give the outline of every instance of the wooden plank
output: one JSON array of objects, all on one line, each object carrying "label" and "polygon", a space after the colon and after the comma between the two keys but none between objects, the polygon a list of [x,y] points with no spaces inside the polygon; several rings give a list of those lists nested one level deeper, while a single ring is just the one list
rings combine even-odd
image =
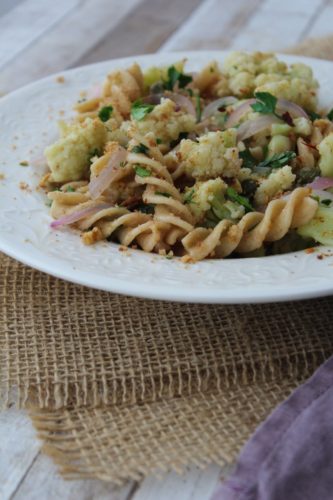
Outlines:
[{"label": "wooden plank", "polygon": [[[37,42],[30,45],[14,60],[0,71],[0,93],[7,93],[31,81],[70,67],[122,20],[140,0],[93,0],[81,0],[78,8],[71,11],[55,26],[47,31]],[[44,1],[44,8],[48,6]]]},{"label": "wooden plank", "polygon": [[10,409],[0,414],[0,498],[3,500],[9,499],[27,472],[39,453],[40,443],[36,438],[32,424],[25,413]]},{"label": "wooden plank", "polygon": [[202,0],[183,0],[180,2],[177,0],[145,0],[138,6],[106,37],[95,47],[83,57],[75,63],[80,65],[111,58],[154,52],[158,49],[161,45],[184,21],[199,4]]},{"label": "wooden plank", "polygon": [[136,491],[131,500],[209,500],[213,493],[221,475],[221,468],[215,465],[210,465],[204,471],[195,467],[190,468],[184,476],[180,476],[175,473],[170,473],[162,480],[150,476],[145,479]]},{"label": "wooden plank", "polygon": [[222,49],[228,47],[232,38],[239,32],[248,21],[255,10],[262,0],[249,0],[245,2],[242,0],[225,0],[222,2],[219,0],[206,0],[189,18],[169,40],[161,47],[161,51],[208,49]]},{"label": "wooden plank", "polygon": [[332,25],[333,17],[333,0],[329,0],[325,2],[325,3],[322,9],[318,10],[317,16],[314,18],[312,23],[307,28],[303,33],[303,38],[314,37],[322,37],[328,35],[332,35],[332,31],[333,29]]},{"label": "wooden plank", "polygon": [[301,39],[306,28],[311,24],[311,20],[316,16],[323,3],[323,0],[298,0],[294,1],[286,0],[266,0],[251,18],[245,29],[240,31],[238,35],[230,44],[230,48],[238,50],[261,50],[266,51],[283,49],[293,45]]},{"label": "wooden plank", "polygon": [[0,18],[0,69],[30,44],[36,40],[53,26],[72,9],[77,6],[79,0],[58,0],[55,2],[49,2],[45,3],[45,0],[26,0]]},{"label": "wooden plank", "polygon": [[95,480],[80,480],[66,481],[60,477],[56,470],[55,466],[50,458],[41,454],[34,463],[28,473],[15,493],[10,500],[40,500],[42,499],[53,500],[127,500],[130,496],[132,491],[136,483],[128,482],[124,487],[117,487],[103,481]]}]

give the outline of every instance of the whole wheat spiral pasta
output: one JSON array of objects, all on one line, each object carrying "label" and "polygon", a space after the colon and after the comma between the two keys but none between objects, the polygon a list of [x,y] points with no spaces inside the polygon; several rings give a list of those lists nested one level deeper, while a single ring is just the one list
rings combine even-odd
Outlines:
[{"label": "whole wheat spiral pasta", "polygon": [[67,225],[79,231],[85,244],[92,244],[104,240],[172,257],[177,256],[196,261],[207,258],[262,256],[303,249],[329,240],[327,229],[333,220],[333,113],[318,113],[316,97],[317,85],[310,68],[301,63],[289,67],[272,54],[258,53],[248,54],[237,52],[227,57],[222,66],[214,60],[196,73],[186,73],[183,60],[165,68],[154,67],[144,71],[138,64],[110,72],[101,86],[91,90],[76,105],[77,117],[70,122],[61,124],[61,138],[45,150],[49,171],[40,184],[47,188],[53,229],[57,230]]}]

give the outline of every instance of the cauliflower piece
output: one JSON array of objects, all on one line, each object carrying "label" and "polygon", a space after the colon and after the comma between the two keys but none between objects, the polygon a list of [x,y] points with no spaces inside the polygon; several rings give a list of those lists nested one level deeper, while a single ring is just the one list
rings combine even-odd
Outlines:
[{"label": "cauliflower piece", "polygon": [[309,110],[315,110],[317,102],[315,88],[312,84],[310,84],[305,80],[298,78],[291,78],[293,79],[284,78],[279,81],[264,83],[255,88],[255,92],[268,92],[277,97],[277,98],[286,99],[296,103],[301,106]]},{"label": "cauliflower piece", "polygon": [[319,155],[320,155],[319,163],[319,167],[323,176],[333,177],[333,132],[323,139],[318,146]]},{"label": "cauliflower piece", "polygon": [[[131,124],[135,126],[138,132],[143,135],[151,132],[165,143],[168,143],[179,138],[180,132],[191,132],[194,130],[196,121],[195,117],[182,111],[176,111],[176,104],[169,99],[163,98],[160,104],[155,106],[153,110],[145,116],[145,118],[139,121],[132,120]],[[124,124],[124,128],[129,125]]]},{"label": "cauliflower piece", "polygon": [[204,182],[198,180],[193,187],[186,188],[183,196],[184,202],[187,203],[190,210],[194,216],[197,223],[203,218],[205,213],[211,208],[211,203],[216,195],[222,198],[227,188],[227,186],[223,180],[219,178],[209,180]]},{"label": "cauliflower piece", "polygon": [[313,76],[311,68],[301,63],[292,65],[289,67],[283,62],[278,60],[274,54],[257,52],[250,54],[239,52],[233,52],[226,59],[224,65],[224,71],[229,80],[229,85],[231,90],[236,96],[243,97],[259,91],[271,93],[277,97],[290,100],[310,110],[314,110],[316,105],[316,88],[319,86]]},{"label": "cauliflower piece", "polygon": [[254,199],[256,206],[264,206],[278,194],[284,191],[290,189],[296,177],[292,172],[291,167],[287,165],[282,168],[278,169],[270,174],[267,179],[264,179],[259,186],[255,194]]},{"label": "cauliflower piece", "polygon": [[187,140],[182,140],[180,144],[179,151],[177,155],[180,161],[184,163],[187,175],[199,179],[215,178],[219,176],[232,177],[237,177],[242,162],[239,158],[236,146],[236,129],[229,129],[225,131],[210,132],[198,138],[198,142]]},{"label": "cauliflower piece", "polygon": [[48,165],[51,171],[50,182],[60,182],[76,181],[81,179],[89,165],[89,159],[91,152],[95,149],[101,149],[105,146],[107,132],[103,123],[98,119],[87,118],[84,122],[69,124],[63,122],[59,123],[61,136],[59,140],[45,149],[45,154]]}]

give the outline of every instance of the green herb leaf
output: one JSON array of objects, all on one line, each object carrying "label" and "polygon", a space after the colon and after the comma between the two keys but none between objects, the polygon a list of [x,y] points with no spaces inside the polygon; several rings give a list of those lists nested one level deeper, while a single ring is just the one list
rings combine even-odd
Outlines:
[{"label": "green herb leaf", "polygon": [[75,189],[71,186],[67,186],[66,191],[67,192],[75,192]]},{"label": "green herb leaf", "polygon": [[141,203],[135,207],[135,210],[137,210],[143,213],[150,214],[154,214],[155,210],[155,205],[153,204],[149,204]]},{"label": "green herb leaf", "polygon": [[156,190],[155,194],[158,195],[166,197],[168,197],[168,198],[172,196],[169,194],[170,193],[157,191]]},{"label": "green herb leaf", "polygon": [[226,191],[226,195],[230,200],[239,204],[240,205],[244,206],[246,210],[246,212],[254,211],[254,209],[247,198],[238,194],[232,187],[228,187]]},{"label": "green herb leaf", "polygon": [[210,204],[211,204],[211,209],[213,213],[217,218],[218,220],[229,219],[231,218],[231,214],[230,210],[226,207],[224,205],[225,200],[223,196],[221,197],[222,196],[219,197],[215,195],[212,200]]},{"label": "green herb leaf", "polygon": [[253,95],[256,99],[256,103],[252,104],[251,106],[254,111],[264,114],[275,114],[276,110],[277,98],[271,94],[267,92],[258,92]]},{"label": "green herb leaf", "polygon": [[196,111],[196,116],[197,122],[200,122],[201,118],[202,111],[201,110],[201,106],[200,95],[196,95],[195,97],[196,105],[195,107]]},{"label": "green herb leaf", "polygon": [[244,149],[246,150],[242,151],[239,152],[239,156],[243,161],[242,167],[251,169],[255,166],[256,162],[249,149]]},{"label": "green herb leaf", "polygon": [[269,167],[273,169],[282,167],[289,163],[289,161],[296,157],[296,153],[292,151],[286,151],[284,152],[275,154],[269,158],[261,162],[256,166],[259,167]]},{"label": "green herb leaf", "polygon": [[21,166],[25,166],[23,167],[29,166],[29,162],[27,161],[22,161],[18,164]]},{"label": "green herb leaf", "polygon": [[194,94],[192,89],[190,88],[188,89],[186,89],[188,93],[190,96],[191,97],[193,97]]},{"label": "green herb leaf", "polygon": [[134,146],[131,151],[132,153],[141,154],[147,154],[148,150],[149,152],[149,147],[148,147],[141,143],[139,143],[139,145]]},{"label": "green herb leaf", "polygon": [[331,121],[333,121],[333,108],[332,108],[327,115],[327,118]]},{"label": "green herb leaf", "polygon": [[135,172],[138,176],[143,177],[147,177],[151,175],[151,171],[148,169],[139,165],[138,165],[134,167]]},{"label": "green herb leaf", "polygon": [[178,84],[179,88],[183,88],[190,83],[193,79],[190,75],[186,75],[177,70],[175,66],[170,66],[172,67],[169,67],[167,72],[168,78],[164,83],[165,90],[166,89],[172,91],[176,83],[178,82]]},{"label": "green herb leaf", "polygon": [[133,103],[131,107],[131,118],[135,120],[140,121],[145,118],[146,115],[152,112],[155,106],[151,104],[143,103],[141,102],[143,101],[138,100]]},{"label": "green herb leaf", "polygon": [[324,199],[320,201],[321,204],[326,206],[330,206],[332,204],[332,200],[330,199]]},{"label": "green herb leaf", "polygon": [[162,139],[160,138],[156,138],[156,144],[158,144],[158,145],[163,143]]},{"label": "green herb leaf", "polygon": [[99,117],[102,122],[105,122],[109,120],[111,116],[113,111],[113,107],[111,105],[101,108],[98,114]]},{"label": "green herb leaf", "polygon": [[189,191],[184,195],[184,204],[186,204],[193,203],[194,189],[193,189]]},{"label": "green herb leaf", "polygon": [[317,119],[320,119],[321,117],[321,115],[313,111],[307,111],[307,113],[309,116],[312,122],[313,121]]}]

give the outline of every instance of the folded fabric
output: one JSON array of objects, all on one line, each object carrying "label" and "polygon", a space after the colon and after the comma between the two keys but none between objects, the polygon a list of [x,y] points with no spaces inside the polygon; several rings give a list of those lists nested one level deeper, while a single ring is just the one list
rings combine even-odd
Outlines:
[{"label": "folded fabric", "polygon": [[233,473],[217,490],[213,496],[213,500],[333,500],[333,356],[323,364],[305,384],[296,389],[290,397],[276,409],[256,431],[241,453]]}]

